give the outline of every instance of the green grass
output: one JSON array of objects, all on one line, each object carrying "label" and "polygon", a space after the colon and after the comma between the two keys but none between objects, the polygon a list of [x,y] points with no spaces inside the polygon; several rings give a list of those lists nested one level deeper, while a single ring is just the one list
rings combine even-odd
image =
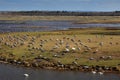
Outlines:
[{"label": "green grass", "polygon": [[[61,61],[61,63],[66,64],[72,64],[73,60],[74,62],[77,57],[79,59],[75,62],[78,62],[79,65],[96,65],[113,66],[118,66],[116,65],[120,64],[120,30],[106,30],[106,28],[92,28],[90,29],[77,29],[65,31],[61,31],[45,32],[20,32],[10,33],[0,34],[0,39],[4,38],[5,39],[1,41],[0,46],[1,47],[0,52],[0,56],[5,56],[8,58],[10,58],[9,54],[11,54],[15,55],[15,58],[18,59],[18,58],[23,59],[22,56],[25,56],[24,60],[27,60],[34,61],[34,58],[39,56],[40,55],[41,55],[50,59],[53,61]],[[80,40],[85,45],[89,46],[91,49],[90,51],[86,52],[85,53],[85,48],[82,46],[80,46],[81,50],[71,51],[67,53],[64,54],[66,55],[61,55],[65,49],[66,42],[70,44],[70,51],[72,47],[78,48],[77,47],[71,40],[64,39],[64,43],[60,48],[53,51],[49,51],[55,46],[55,43],[57,43],[56,39],[63,40],[64,37],[70,38],[71,39],[75,37],[75,43],[80,43],[76,41]],[[20,39],[24,39],[23,36],[27,36],[27,38],[28,39],[24,40],[24,45],[19,45],[16,46],[18,47],[10,48],[9,46],[5,45],[6,42],[11,45],[13,45],[14,42],[18,42],[18,44],[19,44]],[[43,47],[45,50],[45,52],[41,52],[40,50],[36,50],[32,49],[31,48],[34,47],[40,48],[39,44],[40,42],[40,40],[48,40],[48,42],[45,42],[44,46]],[[31,50],[32,51],[27,50],[29,49],[29,47],[27,47],[29,42],[31,42],[32,37],[36,37],[35,39],[34,46],[33,44],[30,48]],[[111,60],[99,60],[99,56],[100,58],[102,56],[112,56],[113,59]],[[54,57],[52,56],[56,54],[60,56],[60,58]],[[104,43],[102,47],[100,46],[99,45],[100,42],[102,42]],[[95,54],[92,53],[97,49],[98,49],[98,52]],[[93,60],[89,60],[92,56],[95,59]],[[93,42],[88,42],[89,37],[92,41]],[[12,41],[9,40],[11,39],[7,36],[9,35],[12,39]],[[113,44],[111,45],[108,43],[112,42]],[[50,41],[50,39],[53,39],[53,41]],[[102,35],[104,34],[105,34],[103,38]],[[96,35],[98,35],[97,37],[96,39]],[[115,44],[118,43],[117,45]],[[116,34],[117,32],[117,36]],[[76,38],[75,36],[76,34]],[[18,37],[19,39],[17,39]],[[113,33],[115,34],[112,34]],[[15,36],[17,37],[14,37]]]}]

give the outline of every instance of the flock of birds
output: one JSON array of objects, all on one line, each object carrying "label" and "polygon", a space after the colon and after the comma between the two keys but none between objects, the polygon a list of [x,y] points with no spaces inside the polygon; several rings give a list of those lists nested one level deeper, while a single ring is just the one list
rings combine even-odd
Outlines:
[{"label": "flock of birds", "polygon": [[[99,48],[103,46],[104,46],[104,42],[103,41],[99,42],[94,43],[96,42],[91,38],[89,38],[88,37],[87,42],[83,41],[79,38],[77,37],[79,36],[73,35],[72,37],[70,36],[64,36],[60,38],[58,38],[60,37],[56,38],[54,36],[46,38],[43,37],[45,36],[41,37],[40,35],[35,36],[25,35],[20,35],[18,36],[14,35],[9,35],[11,34],[4,36],[0,37],[0,47],[1,49],[3,44],[9,47],[10,48],[15,49],[13,48],[18,48],[22,46],[26,46],[24,47],[28,49],[28,51],[34,50],[38,50],[42,52],[48,51],[48,52],[50,51],[55,52],[59,51],[63,52],[62,51],[67,53],[68,52],[72,51],[75,52],[75,51],[77,52],[82,51],[80,52],[85,51],[85,52],[89,51],[93,51],[93,53],[95,53],[99,52]],[[88,45],[90,44],[95,44],[94,47],[94,48]],[[111,42],[109,42],[109,45],[111,46],[114,44]],[[101,38],[104,38],[104,35],[102,35]],[[117,45],[120,43],[116,42],[116,46]],[[98,38],[99,39],[97,35],[96,34],[96,38]],[[58,55],[53,55],[56,56]]]},{"label": "flock of birds", "polygon": [[[105,36],[104,35],[98,36],[99,35],[94,36],[91,38],[85,38],[88,40],[84,41],[86,40],[81,40],[81,37],[74,35],[66,35],[55,37],[53,36],[55,35],[50,36],[46,36],[38,35],[40,34],[33,36],[35,35],[23,34],[21,35],[17,34],[19,35],[15,35],[7,34],[9,35],[0,36],[0,49],[4,49],[5,48],[1,46],[4,45],[14,50],[15,48],[19,48],[19,49],[24,46],[24,48],[28,49],[28,51],[31,51],[29,52],[36,50],[41,52],[42,53],[46,52],[47,50],[47,52],[60,53],[60,52],[64,55],[66,53],[72,53],[70,52],[78,53],[87,52],[91,53],[92,52],[94,54],[99,53],[101,48],[104,46],[104,42],[102,40]],[[105,59],[112,59],[112,56],[110,55],[108,56],[101,56],[98,58],[102,60]],[[112,40],[108,43],[110,47],[111,46],[113,45]],[[59,57],[59,54],[53,54],[53,57]],[[95,41],[94,38],[98,39],[99,40],[101,37],[101,43],[100,41]],[[94,57],[90,57],[89,60],[93,60],[95,59]],[[114,44],[119,45],[119,41]],[[91,44],[95,44],[91,46],[88,45]],[[33,51],[31,54],[35,54]],[[113,38],[111,37],[110,37],[111,39]],[[75,59],[77,59],[76,57]],[[23,56],[24,58],[24,55]]]},{"label": "flock of birds", "polygon": [[[67,52],[71,51],[70,50],[70,49],[74,51],[77,50],[81,50],[80,46],[81,47],[83,47],[87,50],[91,50],[91,49],[88,45],[84,44],[84,41],[82,41],[79,39],[77,39],[75,35],[71,38],[72,37],[63,37],[62,39],[56,38],[58,39],[54,39],[54,37],[52,38],[46,39],[48,38],[44,39],[41,39],[40,36],[34,36],[24,35],[20,37],[21,36],[15,36],[17,35],[11,36],[12,35],[7,35],[4,37],[0,37],[0,43],[4,43],[5,45],[10,47],[13,48],[21,46],[27,44],[27,47],[32,47],[34,49],[41,49],[39,50],[44,51],[43,49],[46,44],[49,44],[49,42],[53,42],[51,43],[53,44],[49,45],[51,49],[52,50],[59,49],[64,47],[66,49],[63,49]],[[98,43],[101,48],[104,44],[104,42],[100,42]],[[92,41],[92,39],[90,38],[87,39],[88,43],[91,43]],[[108,43],[111,45],[114,43],[110,42]],[[38,38],[39,40],[38,42],[36,41]],[[38,48],[36,45],[38,45],[39,44]],[[98,51],[98,49],[95,50]],[[97,35],[96,38],[98,37]],[[118,44],[117,42],[116,44]]]}]

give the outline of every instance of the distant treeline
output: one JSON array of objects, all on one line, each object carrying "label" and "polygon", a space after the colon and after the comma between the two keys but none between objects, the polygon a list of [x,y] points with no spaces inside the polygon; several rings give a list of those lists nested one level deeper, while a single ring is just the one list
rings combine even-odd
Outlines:
[{"label": "distant treeline", "polygon": [[31,16],[120,16],[120,11],[108,12],[79,12],[65,11],[2,11],[1,10],[0,15],[21,15],[25,16],[23,15],[28,16],[26,15]]}]

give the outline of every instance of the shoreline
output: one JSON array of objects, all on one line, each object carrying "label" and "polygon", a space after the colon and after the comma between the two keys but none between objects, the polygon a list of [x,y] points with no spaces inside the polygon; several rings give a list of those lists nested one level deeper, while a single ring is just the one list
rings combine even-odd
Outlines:
[{"label": "shoreline", "polygon": [[22,62],[16,62],[12,61],[14,62],[10,61],[12,62],[2,61],[0,59],[0,64],[12,65],[13,66],[18,67],[31,69],[40,70],[40,69],[45,70],[61,71],[70,71],[85,72],[92,72],[93,71],[107,73],[113,73],[120,74],[120,70],[118,69],[116,68],[118,67],[112,67],[106,66],[108,67],[102,66],[98,66],[100,65],[93,66],[81,65],[67,64],[65,65],[57,63],[52,63],[52,65],[44,64],[39,65],[36,63],[31,63],[25,64],[25,63],[21,61]]}]

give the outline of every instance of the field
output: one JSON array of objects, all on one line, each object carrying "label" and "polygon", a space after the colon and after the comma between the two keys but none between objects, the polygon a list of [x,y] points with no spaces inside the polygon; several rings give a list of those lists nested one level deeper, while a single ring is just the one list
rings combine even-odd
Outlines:
[{"label": "field", "polygon": [[[36,63],[34,62],[41,64],[45,63],[46,64],[50,62],[58,62],[65,65],[68,64],[86,65],[91,66],[91,65],[96,66],[96,65],[103,66],[110,66],[115,67],[119,65],[120,63],[120,31],[119,29],[115,30],[103,28],[94,28],[88,29],[90,28],[86,29],[74,29],[65,31],[61,31],[43,32],[24,32],[10,33],[0,34],[0,54],[1,58],[17,60],[23,61],[27,61],[31,63]],[[47,60],[44,59],[49,59],[49,61]]]},{"label": "field", "polygon": [[1,20],[9,20],[18,21],[22,21],[20,22],[27,20],[63,20],[74,21],[72,22],[76,24],[77,22],[77,24],[86,23],[120,23],[120,16],[13,16],[7,15],[9,16],[2,16],[1,14],[0,19]]}]

